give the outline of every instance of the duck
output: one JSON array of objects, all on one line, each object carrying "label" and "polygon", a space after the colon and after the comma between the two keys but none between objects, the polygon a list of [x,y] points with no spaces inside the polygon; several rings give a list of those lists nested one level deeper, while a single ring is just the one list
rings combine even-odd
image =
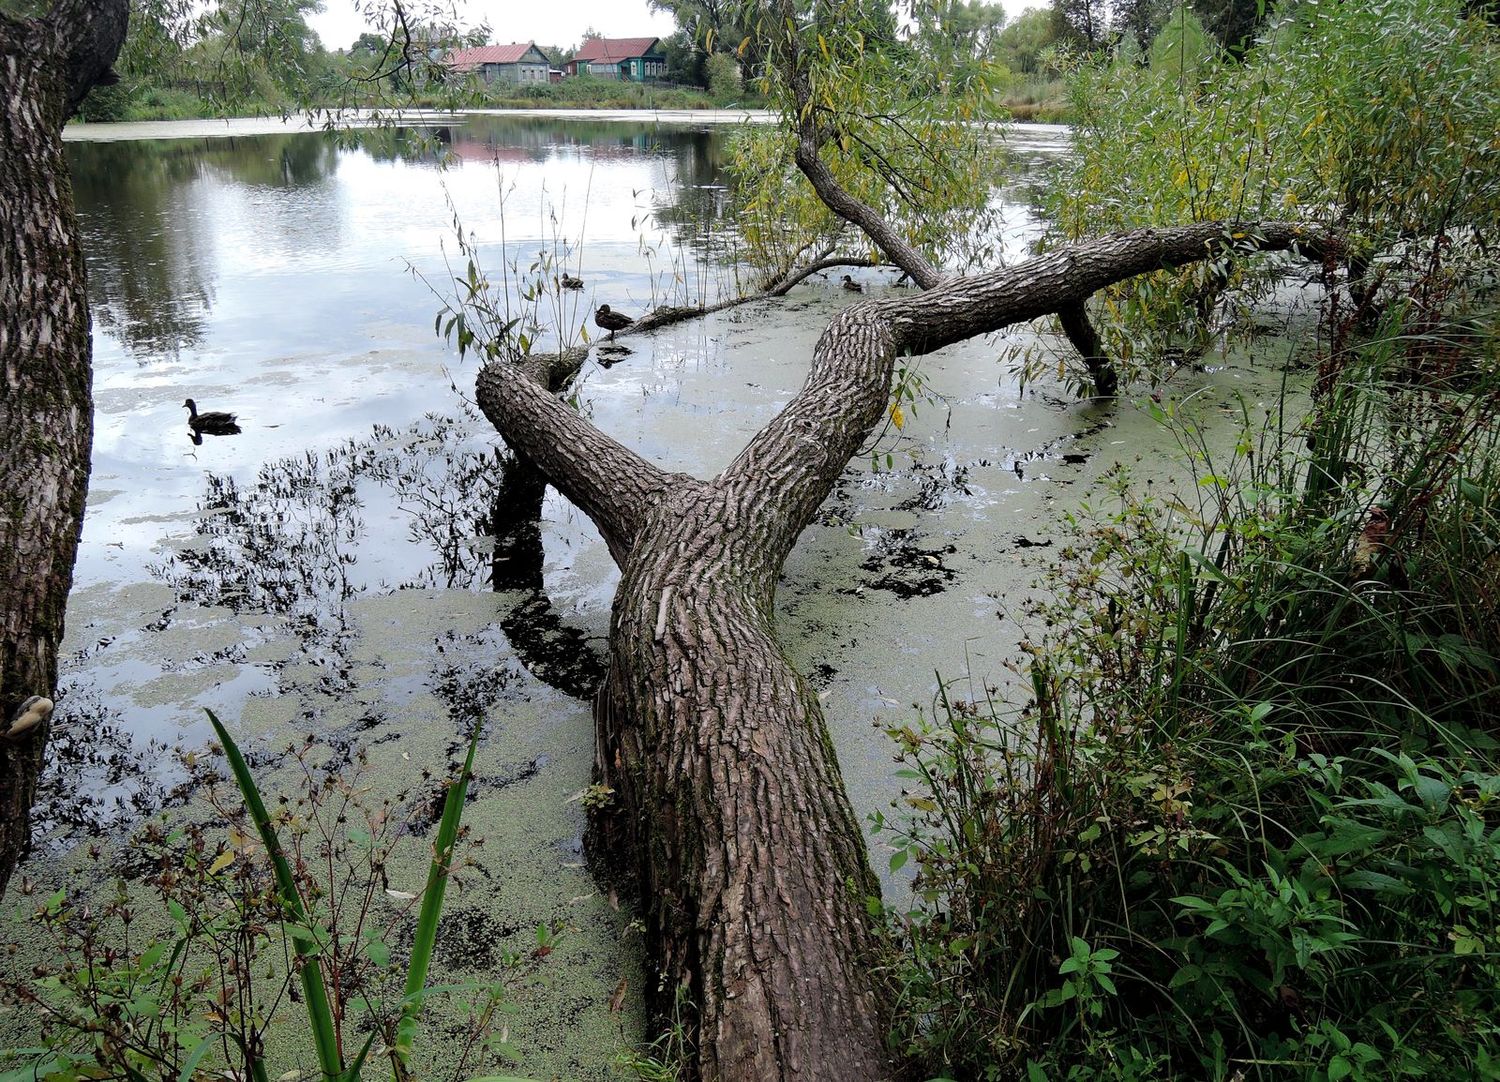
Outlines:
[{"label": "duck", "polygon": [[584,286],[584,281],[578,277],[563,273],[560,279],[560,284],[563,290],[575,291],[582,290]]},{"label": "duck", "polygon": [[842,278],[842,286],[847,291],[855,293],[864,293],[864,288],[862,284],[853,280],[850,276],[846,274]]},{"label": "duck", "polygon": [[188,425],[194,434],[204,433],[218,435],[240,434],[241,430],[237,423],[236,414],[220,411],[211,411],[200,414],[193,399],[187,398],[183,406],[189,410]]},{"label": "duck", "polygon": [[599,306],[595,314],[595,322],[601,328],[610,331],[609,337],[612,341],[616,332],[632,325],[636,320],[617,312],[612,311],[607,303]]}]

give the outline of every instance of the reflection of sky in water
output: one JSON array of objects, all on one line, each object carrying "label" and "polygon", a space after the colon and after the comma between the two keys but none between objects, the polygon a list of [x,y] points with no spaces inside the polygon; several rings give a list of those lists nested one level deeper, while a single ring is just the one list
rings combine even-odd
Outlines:
[{"label": "reflection of sky in water", "polygon": [[[601,301],[633,314],[651,302],[654,272],[678,264],[716,284],[722,273],[693,256],[693,214],[722,200],[722,135],[639,124],[483,118],[446,135],[460,162],[447,169],[397,158],[377,138],[348,150],[315,133],[172,142],[71,144],[98,318],[94,471],[68,631],[81,655],[70,670],[80,694],[128,707],[133,729],[171,739],[196,733],[204,703],[233,719],[269,710],[267,692],[336,695],[394,674],[359,664],[360,646],[345,640],[344,600],[327,596],[310,605],[242,607],[232,597],[248,573],[273,582],[291,550],[200,522],[215,474],[241,495],[236,515],[291,507],[300,520],[289,538],[328,534],[336,523],[318,501],[287,500],[296,483],[283,461],[315,454],[327,479],[331,452],[386,453],[371,428],[386,425],[403,441],[428,414],[454,418],[429,464],[429,494],[463,506],[454,530],[435,529],[420,500],[360,465],[345,565],[324,561],[363,612],[387,590],[482,586],[484,561],[465,548],[461,575],[442,565],[438,552],[484,532],[480,459],[499,441],[486,421],[462,414],[476,368],[431,333],[439,301],[405,268],[408,260],[443,291],[456,212],[497,279],[501,238],[524,268],[538,248],[582,240],[568,262],[588,283],[583,294],[564,294],[565,317],[579,322]],[[894,473],[871,476],[856,465],[790,560],[780,596],[789,649],[805,672],[820,672],[835,740],[858,807],[879,807],[891,769],[888,750],[868,729],[872,716],[928,697],[934,669],[972,661],[988,679],[1008,650],[995,636],[995,593],[1032,576],[1014,557],[1014,536],[1047,528],[1053,489],[1022,483],[1012,464],[1022,455],[1061,461],[1057,450],[1093,422],[1076,409],[1023,406],[993,340],[980,339],[923,363],[947,403],[926,405],[901,438]],[[594,423],[666,467],[706,477],[724,466],[801,385],[817,335],[848,298],[832,275],[814,279],[788,297],[628,341],[634,353],[612,369],[585,368],[582,397]],[[597,640],[605,634],[616,571],[591,525],[553,494],[544,513],[545,587],[559,615]],[[1062,130],[1013,132],[1007,141],[1017,175],[1029,176],[1066,146]],[[239,412],[243,435],[189,444],[182,401],[191,395],[204,408]],[[905,599],[874,584],[935,558],[943,564],[944,592]],[[1016,186],[1001,189],[1008,257],[1015,258],[1036,228]],[[681,246],[651,216],[676,207],[687,220]],[[892,286],[894,272],[859,272],[875,297]],[[193,563],[212,544],[224,559]],[[224,652],[195,655],[220,638]]]},{"label": "reflection of sky in water", "polygon": [[[201,469],[245,473],[253,464],[367,434],[374,423],[405,424],[427,412],[452,412],[456,403],[449,376],[468,393],[472,377],[430,329],[439,303],[408,263],[442,292],[449,280],[443,253],[455,253],[454,216],[475,240],[492,279],[500,276],[502,238],[524,269],[539,249],[587,235],[571,266],[586,265],[590,292],[564,298],[563,319],[580,324],[597,298],[629,311],[642,308],[652,296],[639,243],[673,249],[651,218],[653,207],[670,200],[682,161],[698,169],[709,135],[621,124],[596,148],[580,138],[553,121],[521,125],[478,119],[470,132],[455,128],[462,157],[448,169],[396,159],[381,149],[339,149],[319,133],[186,141],[69,145],[95,289],[97,421],[88,538],[79,566],[79,582],[132,577],[171,519],[190,510],[201,491]],[[182,400],[191,395],[205,408],[239,412],[246,434],[192,448],[184,437]],[[524,147],[492,164],[489,145],[508,141]]]}]

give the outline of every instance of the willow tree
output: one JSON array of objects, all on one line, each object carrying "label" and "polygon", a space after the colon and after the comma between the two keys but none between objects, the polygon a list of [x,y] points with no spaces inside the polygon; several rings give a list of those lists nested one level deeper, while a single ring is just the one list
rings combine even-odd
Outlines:
[{"label": "willow tree", "polygon": [[[877,5],[851,0],[787,1],[750,14],[765,28],[773,90],[783,103],[783,148],[819,201],[924,289],[923,293],[850,305],[818,340],[806,385],[719,475],[706,481],[664,471],[594,428],[538,380],[540,373],[501,353],[478,376],[478,401],[509,443],[595,521],[622,571],[611,622],[608,676],[597,698],[598,780],[615,795],[595,830],[638,871],[658,980],[651,991],[659,1015],[677,1014],[694,1039],[701,1075],[717,1078],[880,1078],[894,1072],[885,1047],[885,995],[875,976],[876,940],[868,903],[878,890],[814,693],[789,663],[775,633],[774,587],[784,560],[870,429],[886,412],[894,360],[1053,312],[1081,317],[1083,300],[1102,287],[1134,275],[1251,247],[1287,249],[1307,241],[1295,225],[1203,223],[1076,242],[1017,267],[953,275],[939,259],[957,260],[945,241],[965,223],[919,214],[944,126],[913,123],[912,104],[892,94],[859,95],[860,81],[897,68],[902,47]],[[55,684],[56,656],[88,470],[90,346],[83,266],[59,139],[63,121],[107,70],[125,30],[125,0],[62,0],[45,15],[0,20],[0,88],[4,94],[0,165],[0,354],[8,383],[0,417],[1,577],[0,708],[30,719]],[[0,874],[8,876],[20,847],[46,726],[5,726],[0,754],[6,806],[0,822]]]},{"label": "willow tree", "polygon": [[61,140],[61,127],[96,83],[106,81],[127,29],[127,0],[59,0],[48,12],[23,19],[0,13],[0,363],[5,383],[0,395],[0,894],[28,842],[30,809],[43,756],[65,608],[82,523],[92,435],[91,339],[84,266]]},{"label": "willow tree", "polygon": [[879,892],[814,692],[789,662],[775,630],[774,587],[786,557],[872,428],[887,413],[894,361],[1048,314],[1065,314],[1081,337],[1088,329],[1082,303],[1095,291],[1131,276],[1250,249],[1321,248],[1295,224],[1213,222],[1123,234],[1064,246],[1016,267],[952,274],[932,258],[951,239],[934,232],[924,244],[920,189],[888,190],[923,175],[921,162],[944,132],[937,117],[927,131],[890,95],[858,94],[850,73],[885,68],[901,45],[863,32],[872,23],[859,0],[786,1],[757,12],[771,59],[770,87],[782,103],[781,146],[818,202],[921,287],[923,292],[851,304],[834,319],[816,344],[805,386],[721,473],[707,480],[665,471],[595,428],[547,389],[519,358],[495,344],[477,379],[477,401],[510,446],[594,521],[622,572],[612,610],[607,678],[596,699],[596,781],[612,798],[593,823],[595,845],[623,858],[638,881],[657,978],[648,991],[656,1017],[686,1026],[703,1078],[883,1078],[896,1072],[886,1047],[886,994],[877,977],[877,940],[869,903]]}]

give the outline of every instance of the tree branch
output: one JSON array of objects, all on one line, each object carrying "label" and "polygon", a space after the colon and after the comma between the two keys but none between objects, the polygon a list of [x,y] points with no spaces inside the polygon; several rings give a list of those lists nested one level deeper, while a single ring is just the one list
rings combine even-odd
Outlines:
[{"label": "tree branch", "polygon": [[758,557],[777,567],[824,499],[865,436],[887,408],[893,360],[898,355],[920,354],[1044,315],[1077,311],[1096,290],[1142,273],[1179,266],[1232,251],[1297,251],[1317,261],[1338,242],[1334,237],[1296,223],[1277,222],[1257,224],[1211,222],[1158,230],[1140,230],[1068,245],[1015,266],[972,277],[952,279],[914,296],[871,301],[847,307],[819,339],[807,382],[781,413],[759,432],[714,483],[755,493],[740,510],[773,540]]},{"label": "tree branch", "polygon": [[[820,153],[827,135],[818,121],[807,73],[801,62],[796,36],[789,31],[782,42],[783,54],[779,65],[792,96],[792,110],[798,142],[795,151],[796,164],[812,185],[820,200],[835,214],[859,228],[899,267],[923,288],[931,288],[943,279],[939,271],[874,208],[855,197],[841,186]],[[798,16],[792,3],[782,2],[781,17],[789,26]]]},{"label": "tree branch", "polygon": [[661,470],[595,427],[538,383],[521,368],[503,361],[492,361],[480,370],[476,383],[477,404],[514,450],[530,459],[556,488],[595,522],[617,563],[622,564],[656,495],[666,488],[702,484],[690,477]]},{"label": "tree branch", "polygon": [[819,153],[820,141],[811,120],[802,122],[795,158],[797,165],[808,179],[822,202],[837,215],[859,228],[876,244],[892,263],[896,264],[924,289],[936,286],[942,279],[941,274],[917,249],[906,241],[875,209],[845,191]]},{"label": "tree branch", "polygon": [[892,326],[898,352],[923,353],[1079,304],[1105,286],[1148,272],[1173,268],[1225,253],[1297,251],[1309,259],[1321,261],[1326,252],[1342,247],[1339,239],[1317,227],[1291,222],[1244,223],[1213,221],[1169,228],[1136,230],[1066,245],[1016,266],[947,282],[918,296],[881,302]]},{"label": "tree branch", "polygon": [[1089,319],[1083,302],[1061,305],[1057,313],[1064,333],[1073,347],[1081,356],[1090,375],[1096,396],[1113,397],[1118,390],[1118,373],[1103,349],[1102,344]]}]

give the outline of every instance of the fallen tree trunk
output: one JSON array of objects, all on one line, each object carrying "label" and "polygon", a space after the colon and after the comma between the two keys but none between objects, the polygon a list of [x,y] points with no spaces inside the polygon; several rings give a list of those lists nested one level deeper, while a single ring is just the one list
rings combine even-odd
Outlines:
[{"label": "fallen tree trunk", "polygon": [[477,402],[511,445],[529,457],[557,488],[595,521],[622,571],[611,622],[609,674],[598,700],[596,781],[613,791],[593,838],[638,875],[657,980],[648,991],[656,1018],[681,1021],[695,1040],[703,1078],[887,1078],[894,1072],[885,1047],[885,998],[874,971],[874,931],[866,903],[878,890],[815,696],[788,662],[774,632],[774,589],[783,561],[868,433],[885,414],[895,360],[1081,304],[1092,292],[1127,277],[1219,255],[1228,247],[1317,249],[1326,239],[1284,222],[1253,226],[1209,224],[1139,231],[1061,248],[1015,268],[942,282],[920,295],[853,304],[837,317],[818,342],[805,386],[720,475],[707,481],[660,470],[603,434],[508,363],[492,362],[478,375]]}]

